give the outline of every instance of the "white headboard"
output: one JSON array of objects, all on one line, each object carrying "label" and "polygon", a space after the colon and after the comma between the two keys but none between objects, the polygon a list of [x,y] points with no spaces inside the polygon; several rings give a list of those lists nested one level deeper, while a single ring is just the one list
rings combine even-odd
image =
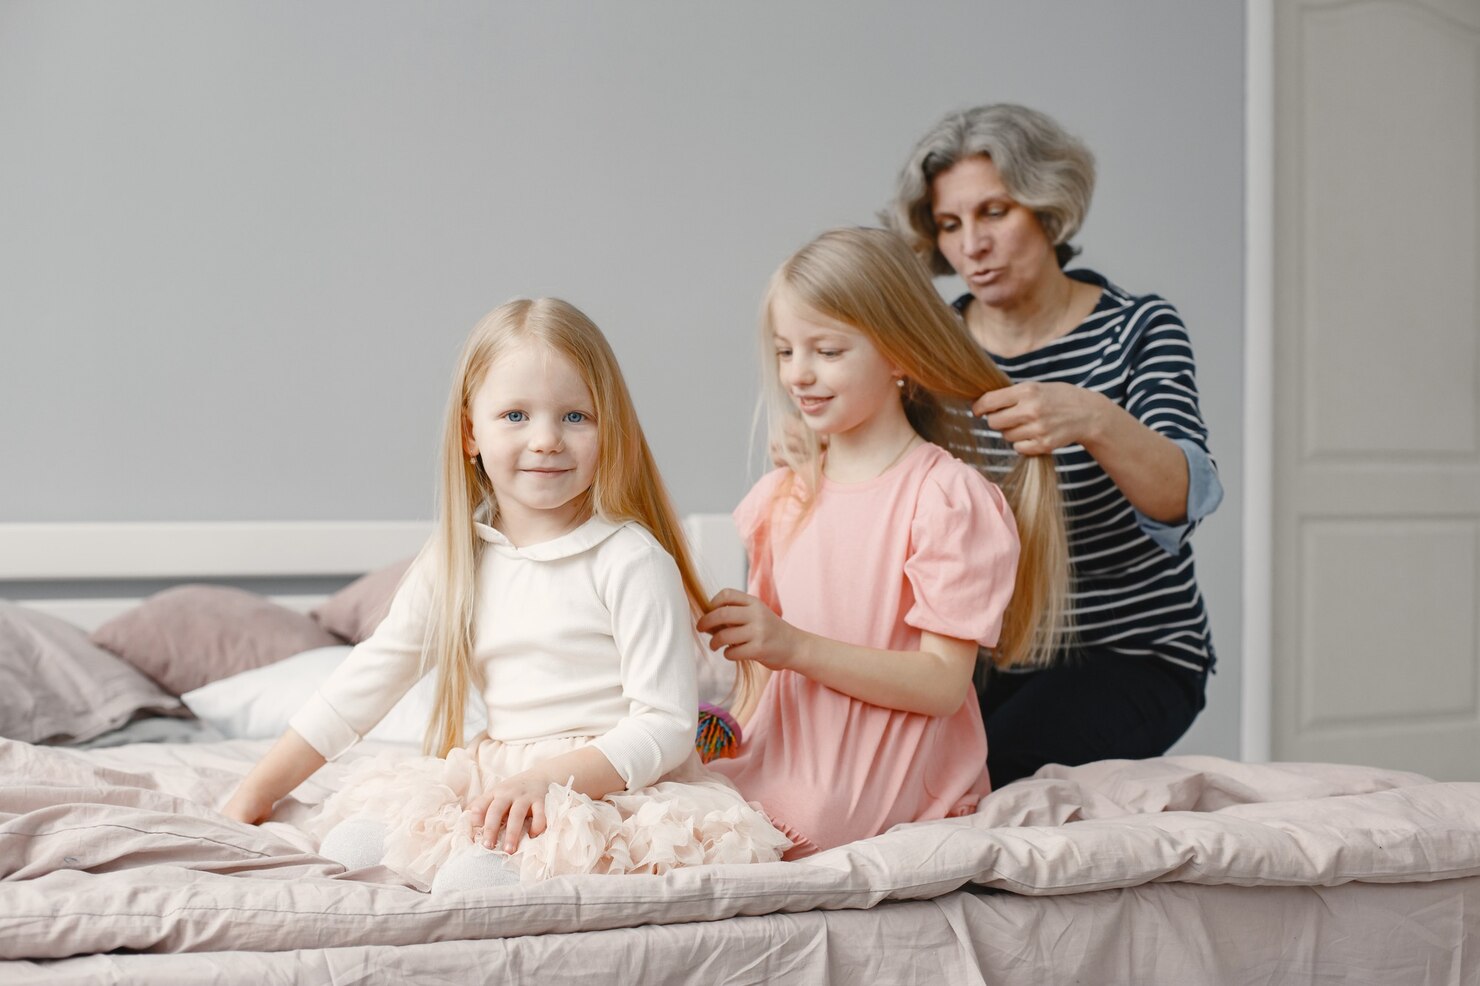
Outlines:
[{"label": "white headboard", "polygon": [[[8,597],[7,585],[25,584],[28,593],[20,602],[91,629],[139,601],[139,581],[189,582],[211,580],[349,578],[416,553],[431,533],[431,522],[232,522],[222,523],[0,523],[0,598]],[[729,515],[695,513],[684,518],[685,529],[707,586],[745,586],[745,555]],[[103,583],[108,591],[84,596],[46,593],[47,583]],[[322,595],[273,595],[280,604],[306,611],[322,599]]]}]

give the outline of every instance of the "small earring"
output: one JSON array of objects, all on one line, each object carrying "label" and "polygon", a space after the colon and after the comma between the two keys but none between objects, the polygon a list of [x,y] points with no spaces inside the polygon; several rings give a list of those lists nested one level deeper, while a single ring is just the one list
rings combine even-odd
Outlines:
[{"label": "small earring", "polygon": [[895,378],[895,383],[898,388],[903,389],[906,385],[905,379],[901,376]]},{"label": "small earring", "polygon": [[477,457],[471,455],[468,459],[468,463],[470,467],[477,468],[477,464],[478,462]]}]

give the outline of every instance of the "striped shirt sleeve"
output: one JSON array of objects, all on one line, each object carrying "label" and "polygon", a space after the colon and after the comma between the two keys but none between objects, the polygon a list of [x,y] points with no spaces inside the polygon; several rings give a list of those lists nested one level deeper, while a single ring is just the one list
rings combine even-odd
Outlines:
[{"label": "striped shirt sleeve", "polygon": [[1148,427],[1174,441],[1187,459],[1189,483],[1184,522],[1168,525],[1136,511],[1138,526],[1162,549],[1174,555],[1197,527],[1222,501],[1223,491],[1215,459],[1208,448],[1207,431],[1200,409],[1191,342],[1182,319],[1173,305],[1154,295],[1141,298],[1131,318],[1125,408]]}]

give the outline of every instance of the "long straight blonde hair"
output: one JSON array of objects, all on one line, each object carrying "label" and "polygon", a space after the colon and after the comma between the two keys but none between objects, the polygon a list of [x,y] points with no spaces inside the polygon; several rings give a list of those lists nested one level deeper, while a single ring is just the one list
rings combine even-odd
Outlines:
[{"label": "long straight blonde hair", "polygon": [[708,602],[672,504],[658,471],[613,351],[596,325],[574,306],[558,298],[516,299],[496,308],[476,324],[465,343],[452,381],[442,436],[439,517],[436,531],[423,552],[434,574],[422,671],[437,670],[436,701],[424,741],[424,751],[441,757],[463,743],[462,728],[467,693],[476,672],[471,660],[477,599],[475,576],[481,542],[474,529],[474,513],[486,505],[490,524],[498,517],[497,494],[483,469],[464,454],[464,431],[472,397],[497,359],[515,344],[538,343],[572,363],[591,394],[596,417],[598,456],[593,484],[585,494],[588,509],[609,522],[637,521],[647,528],[676,562],[694,616],[707,610]]},{"label": "long straight blonde hair", "polygon": [[[974,342],[934,288],[926,268],[901,237],[883,229],[846,228],[827,231],[792,255],[772,276],[763,310],[761,340],[769,437],[795,475],[804,518],[820,484],[821,446],[781,384],[773,340],[773,306],[778,296],[861,331],[905,377],[902,397],[906,416],[918,434],[978,468],[987,466],[970,430],[970,404],[984,393],[1010,385],[1010,380]],[[1053,456],[1019,457],[1000,482],[1017,521],[1021,547],[1014,590],[992,658],[998,667],[1048,665],[1069,636],[1066,601],[1069,573],[1066,531]]]}]

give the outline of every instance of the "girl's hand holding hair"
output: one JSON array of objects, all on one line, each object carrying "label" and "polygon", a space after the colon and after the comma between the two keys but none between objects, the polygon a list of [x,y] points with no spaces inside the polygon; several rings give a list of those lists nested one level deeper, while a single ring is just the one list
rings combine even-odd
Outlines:
[{"label": "girl's hand holding hair", "polygon": [[712,635],[708,646],[731,660],[753,660],[772,670],[792,670],[814,681],[874,705],[931,716],[954,715],[970,692],[970,681],[977,657],[977,643],[922,631],[919,651],[891,651],[850,644],[803,631],[789,624],[757,598],[733,589],[724,589],[712,599],[712,609],[698,621],[697,630]]},{"label": "girl's hand holding hair", "polygon": [[758,598],[734,589],[724,589],[714,596],[710,610],[697,623],[698,632],[711,634],[709,646],[712,651],[724,648],[724,656],[731,661],[747,660],[754,661],[772,670],[792,668],[802,632],[786,622]]}]

